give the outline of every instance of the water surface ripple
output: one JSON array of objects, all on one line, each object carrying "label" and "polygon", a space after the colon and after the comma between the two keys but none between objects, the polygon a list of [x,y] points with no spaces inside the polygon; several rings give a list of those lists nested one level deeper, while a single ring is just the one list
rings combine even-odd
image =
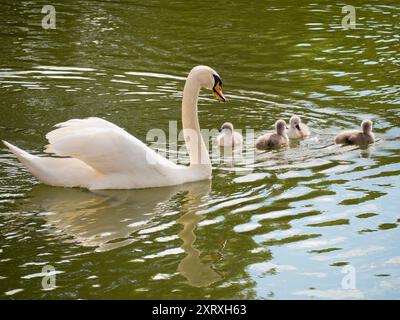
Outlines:
[{"label": "water surface ripple", "polygon": [[[149,190],[101,191],[55,188],[39,184],[16,159],[1,146],[0,159],[0,298],[28,298],[128,298],[139,299],[172,298],[217,299],[400,298],[400,274],[399,226],[400,162],[399,6],[393,1],[363,1],[357,8],[357,29],[344,31],[341,26],[341,2],[328,4],[315,2],[228,3],[223,12],[207,2],[188,4],[176,1],[98,1],[52,2],[57,11],[57,30],[42,30],[40,6],[30,1],[16,2],[7,0],[0,3],[0,93],[0,138],[14,143],[36,154],[43,154],[44,136],[54,124],[72,118],[96,116],[108,119],[144,140],[149,129],[169,130],[169,121],[180,121],[180,106],[185,76],[192,66],[202,64],[213,66],[221,74],[229,104],[216,104],[209,92],[202,92],[199,102],[201,128],[216,129],[225,121],[232,121],[237,128],[255,130],[256,136],[272,129],[277,118],[289,119],[292,114],[299,114],[312,130],[311,137],[286,149],[268,152],[257,152],[254,160],[246,153],[241,158],[226,156],[213,159],[213,181]],[[365,117],[373,120],[378,142],[367,149],[335,146],[332,140],[339,130],[357,128]],[[42,268],[47,265],[56,268],[56,289],[42,290]],[[356,271],[356,287],[348,289],[341,287],[348,266]],[[248,150],[254,151],[253,141],[247,142]],[[169,145],[151,145],[165,151]],[[183,162],[188,161],[187,154],[180,152]]]}]

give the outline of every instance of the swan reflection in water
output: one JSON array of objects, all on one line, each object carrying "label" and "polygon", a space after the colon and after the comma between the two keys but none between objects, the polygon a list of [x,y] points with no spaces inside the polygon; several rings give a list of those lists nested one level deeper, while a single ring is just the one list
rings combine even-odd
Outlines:
[{"label": "swan reflection in water", "polygon": [[97,251],[107,251],[125,246],[141,239],[140,231],[157,225],[158,216],[178,210],[183,214],[176,222],[183,225],[183,229],[178,235],[183,243],[182,248],[187,254],[179,264],[178,270],[188,281],[190,285],[198,287],[207,286],[221,278],[219,274],[211,268],[210,264],[203,263],[200,258],[200,251],[193,246],[196,239],[194,232],[198,223],[204,216],[196,214],[205,202],[204,198],[211,191],[211,181],[204,181],[177,186],[134,190],[101,190],[91,191],[83,189],[57,188],[41,185],[35,186],[30,194],[29,203],[33,205],[35,210],[40,210],[40,216],[45,218],[50,226],[49,230],[54,230],[62,237],[86,247],[95,247]]},{"label": "swan reflection in water", "polygon": [[[204,216],[197,213],[202,201],[202,197],[200,192],[189,192],[187,195],[187,200],[184,204],[182,210],[185,213],[176,221],[183,225],[183,230],[178,234],[183,243],[182,248],[187,255],[181,261],[178,266],[178,270],[188,281],[190,285],[197,287],[205,287],[221,279],[221,275],[212,268],[211,263],[203,263],[200,258],[201,252],[197,249],[193,245],[196,240],[195,230],[199,222],[204,219]],[[208,194],[209,190],[206,194],[204,191],[203,195]]]}]

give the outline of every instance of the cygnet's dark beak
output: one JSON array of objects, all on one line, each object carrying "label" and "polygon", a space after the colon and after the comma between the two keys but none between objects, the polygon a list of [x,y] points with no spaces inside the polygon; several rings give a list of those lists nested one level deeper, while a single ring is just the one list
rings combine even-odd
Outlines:
[{"label": "cygnet's dark beak", "polygon": [[301,129],[299,125],[297,123],[296,128],[297,130],[301,131]]},{"label": "cygnet's dark beak", "polygon": [[218,131],[221,132],[222,130],[222,128],[219,128]]}]

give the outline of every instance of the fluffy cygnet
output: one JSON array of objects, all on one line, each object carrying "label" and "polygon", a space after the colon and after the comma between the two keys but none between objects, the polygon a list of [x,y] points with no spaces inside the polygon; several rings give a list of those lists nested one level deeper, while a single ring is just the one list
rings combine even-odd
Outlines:
[{"label": "fluffy cygnet", "polygon": [[310,135],[310,132],[307,126],[303,123],[302,122],[300,117],[295,115],[293,115],[290,119],[289,129],[287,133],[288,137],[291,139],[302,139]]},{"label": "fluffy cygnet", "polygon": [[260,150],[265,150],[273,148],[278,148],[286,145],[290,142],[286,133],[286,122],[283,120],[279,120],[275,123],[276,133],[268,133],[261,136],[256,140],[256,148]]},{"label": "fluffy cygnet", "polygon": [[233,147],[242,145],[243,139],[242,135],[238,132],[235,132],[234,129],[233,124],[229,122],[225,122],[221,127],[220,130],[219,128],[220,133],[217,137],[217,144],[221,147]]},{"label": "fluffy cygnet", "polygon": [[352,131],[345,131],[340,133],[336,136],[335,141],[338,144],[349,144],[362,145],[366,145],[374,143],[375,139],[374,135],[372,131],[372,126],[373,124],[371,120],[364,120],[361,124],[361,131],[354,130]]}]

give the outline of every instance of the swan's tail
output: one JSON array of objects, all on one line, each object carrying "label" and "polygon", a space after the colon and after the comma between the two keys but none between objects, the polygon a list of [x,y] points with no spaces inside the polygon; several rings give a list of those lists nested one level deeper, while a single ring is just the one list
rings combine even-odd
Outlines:
[{"label": "swan's tail", "polygon": [[87,187],[89,182],[96,178],[98,176],[97,172],[80,160],[72,158],[64,158],[42,157],[33,155],[5,141],[2,141],[14,155],[18,158],[21,163],[25,165],[32,174],[43,183],[54,186],[73,187]]},{"label": "swan's tail", "polygon": [[35,156],[34,156],[23,150],[3,140],[4,145],[19,159],[19,161],[29,168],[32,160]]}]

